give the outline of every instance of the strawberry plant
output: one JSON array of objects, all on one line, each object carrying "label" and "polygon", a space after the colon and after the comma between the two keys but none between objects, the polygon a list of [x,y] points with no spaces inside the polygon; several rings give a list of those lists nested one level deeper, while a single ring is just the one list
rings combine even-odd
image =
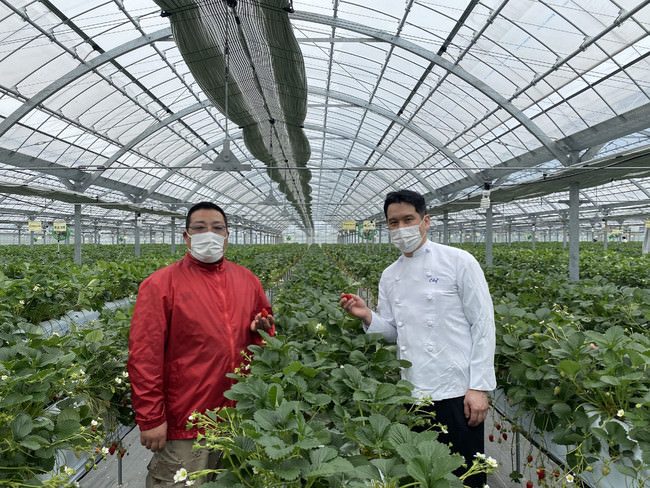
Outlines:
[{"label": "strawberry plant", "polygon": [[[462,481],[451,473],[464,461],[436,440],[440,427],[430,418],[428,431],[416,433],[409,428],[428,420],[419,415],[410,394],[411,385],[400,379],[399,370],[409,364],[396,359],[394,345],[385,343],[380,334],[363,334],[360,322],[346,314],[338,305],[341,288],[345,288],[346,281],[337,268],[327,262],[319,248],[313,245],[277,294],[274,304],[277,332],[275,338],[264,334],[266,345],[251,347],[250,374],[233,374],[238,381],[225,396],[236,401],[238,406],[191,417],[203,428],[208,446],[223,451],[224,470],[205,488],[216,487],[251,486],[321,487],[330,486],[462,486]],[[471,472],[495,469],[494,459],[477,458]],[[324,330],[318,333],[308,325],[317,321]]]},{"label": "strawberry plant", "polygon": [[[650,277],[649,256],[641,256],[639,247],[615,246],[606,252],[592,246],[581,252],[581,281],[568,281],[568,252],[549,243],[534,250],[521,246],[494,246],[494,265],[484,269],[494,301],[497,330],[497,378],[511,405],[518,409],[517,417],[523,424],[513,427],[539,436],[565,447],[568,473],[558,476],[558,484],[567,483],[582,472],[606,474],[598,467],[602,464],[609,474],[614,468],[641,487],[650,476],[647,467],[650,463],[650,380],[646,366],[650,358],[650,291],[646,288]],[[327,252],[347,269],[355,269],[354,261],[375,263],[376,269],[364,268],[362,272],[376,276],[395,258],[391,253],[367,255],[359,246],[326,246]],[[495,429],[488,437],[488,442],[503,442],[511,440],[508,434]],[[465,249],[475,254],[480,261],[484,256],[484,249],[466,244]],[[546,476],[538,482],[551,482],[546,471],[540,471]],[[368,283],[364,276],[355,275],[356,279]],[[521,477],[515,471],[513,479]]]}]

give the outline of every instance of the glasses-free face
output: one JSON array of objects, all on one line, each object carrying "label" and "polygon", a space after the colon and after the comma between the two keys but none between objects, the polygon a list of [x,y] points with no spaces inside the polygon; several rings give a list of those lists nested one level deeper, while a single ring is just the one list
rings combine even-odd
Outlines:
[{"label": "glasses-free face", "polygon": [[423,218],[418,214],[413,205],[405,202],[391,203],[387,209],[387,227],[390,230],[417,225],[424,221],[425,232],[429,228],[430,222],[430,217],[426,214]]},{"label": "glasses-free face", "polygon": [[193,234],[204,233],[209,231],[215,233],[220,234],[225,236],[227,233],[227,228],[223,225],[214,225],[210,226],[204,225],[194,225],[189,227]]}]

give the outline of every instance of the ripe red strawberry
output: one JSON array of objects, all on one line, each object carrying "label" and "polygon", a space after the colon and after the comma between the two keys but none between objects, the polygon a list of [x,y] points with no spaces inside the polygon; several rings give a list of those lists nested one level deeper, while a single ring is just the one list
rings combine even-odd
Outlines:
[{"label": "ripe red strawberry", "polygon": [[347,300],[350,300],[352,297],[352,295],[347,293],[343,293],[345,294],[342,294],[342,297]]},{"label": "ripe red strawberry", "polygon": [[545,471],[544,468],[538,468],[536,472],[537,472],[538,479],[540,480],[544,479],[545,475]]},{"label": "ripe red strawberry", "polygon": [[116,449],[118,445],[117,442],[113,442],[109,448],[109,454],[112,455],[114,454]]},{"label": "ripe red strawberry", "polygon": [[560,476],[560,471],[556,469],[553,473],[553,474],[555,478],[559,478]]},{"label": "ripe red strawberry", "polygon": [[121,458],[123,458],[126,453],[126,449],[123,447],[121,448],[120,448],[118,452],[118,456]]},{"label": "ripe red strawberry", "polygon": [[494,437],[491,433],[488,437],[489,441],[492,442],[494,441]]},{"label": "ripe red strawberry", "polygon": [[533,486],[534,486],[532,481],[528,481],[526,484],[526,488],[533,488]]},{"label": "ripe red strawberry", "polygon": [[495,423],[495,426],[496,430],[500,430],[501,429],[501,425],[497,423],[496,425]]},{"label": "ripe red strawberry", "polygon": [[507,437],[507,433],[503,432],[502,435],[503,439],[506,440],[507,440],[508,436]]},{"label": "ripe red strawberry", "polygon": [[262,309],[261,313],[261,317],[264,318],[268,317],[269,314],[267,310],[266,309]]},{"label": "ripe red strawberry", "polygon": [[533,456],[529,454],[527,458],[527,462],[530,463],[533,461]]}]

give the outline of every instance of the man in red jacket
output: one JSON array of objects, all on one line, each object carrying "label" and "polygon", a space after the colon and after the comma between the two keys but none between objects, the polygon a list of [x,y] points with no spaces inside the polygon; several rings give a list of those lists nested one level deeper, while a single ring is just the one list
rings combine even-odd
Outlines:
[{"label": "man in red jacket", "polygon": [[274,334],[274,323],[270,307],[259,279],[247,269],[223,258],[229,235],[226,215],[220,207],[210,202],[203,202],[195,205],[189,210],[183,235],[189,252],[180,260],[155,272],[141,283],[133,314],[130,332],[128,369],[132,390],[132,404],[141,433],[141,443],[155,453],[148,467],[146,488],[159,488],[179,486],[174,478],[181,467],[189,472],[216,467],[219,454],[205,450],[193,451],[192,446],[197,436],[196,429],[187,430],[186,426],[191,413],[235,404],[223,396],[235,381],[225,376],[242,364],[242,352],[251,344],[261,344],[260,329]]}]

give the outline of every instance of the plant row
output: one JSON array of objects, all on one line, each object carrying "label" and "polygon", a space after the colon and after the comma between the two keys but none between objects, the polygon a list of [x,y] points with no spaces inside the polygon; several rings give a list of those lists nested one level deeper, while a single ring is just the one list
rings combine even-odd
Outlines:
[{"label": "plant row", "polygon": [[[588,259],[581,257],[581,265],[587,269],[581,275],[593,275],[574,282],[568,280],[565,265],[554,266],[553,257],[564,252],[556,247],[543,249],[534,254],[528,249],[509,249],[502,246],[495,254],[495,265],[484,268],[494,302],[497,331],[496,363],[498,386],[505,391],[509,404],[516,409],[516,417],[527,424],[517,426],[565,447],[567,465],[574,475],[590,470],[596,480],[603,479],[615,468],[640,488],[648,480],[650,459],[650,371],[647,366],[650,361],[650,288],[629,285],[647,282],[648,257],[632,257],[612,251],[587,251]],[[373,283],[394,257],[394,253],[367,254],[362,247],[326,246],[327,252],[365,284]],[[646,268],[628,279],[623,271],[612,272],[613,262],[627,271]],[[470,252],[477,248],[467,246]]]},{"label": "plant row", "polygon": [[118,440],[114,431],[119,423],[130,425],[133,419],[130,403],[130,390],[125,366],[128,354],[129,313],[121,310],[104,314],[98,322],[85,327],[72,327],[66,335],[44,336],[40,327],[24,320],[4,315],[0,324],[0,487],[42,486],[74,486],[68,481],[74,473],[72,466],[55,466],[60,451],[68,451],[104,454],[116,449]]},{"label": "plant row", "polygon": [[[91,455],[125,455],[115,430],[118,425],[131,425],[133,418],[130,402],[130,392],[126,368],[130,314],[129,310],[103,311],[98,321],[82,326],[73,325],[66,335],[45,335],[40,325],[32,323],[33,312],[22,316],[4,308],[0,313],[0,486],[74,486],[69,481],[72,468],[55,465],[62,451],[85,452]],[[94,272],[105,274],[93,277],[85,268],[63,263],[50,264],[50,276],[44,263],[17,266],[24,274],[12,279],[24,285],[5,288],[16,294],[11,298],[25,301],[27,310],[35,299],[52,315],[59,305],[48,291],[54,292],[75,282],[78,295],[105,282],[124,284],[123,294],[134,294],[140,281],[157,266],[163,266],[170,259],[160,247],[161,255],[152,254],[141,258],[130,257],[127,263],[97,261]],[[228,249],[228,259],[253,262],[259,274],[269,277],[282,275],[306,250],[306,246],[282,245],[251,250],[241,246]],[[56,282],[52,276],[59,276],[60,269],[77,270],[76,281]],[[22,295],[18,294],[20,289],[29,291]],[[99,299],[93,306],[102,306]],[[86,277],[91,280],[83,286]],[[5,282],[12,280],[5,275]]]},{"label": "plant row", "polygon": [[[91,309],[100,310],[104,303],[135,295],[142,280],[156,270],[181,258],[186,248],[178,246],[176,255],[170,256],[169,245],[141,245],[141,257],[135,257],[133,246],[84,246],[84,264],[78,265],[72,261],[73,255],[69,252],[60,259],[56,259],[56,247],[52,245],[42,245],[35,249],[24,246],[0,247],[0,312],[6,312],[34,323],[59,317],[71,310]],[[259,276],[264,286],[268,286],[279,279],[282,275],[306,250],[306,245],[231,246],[227,250],[227,258],[250,268]]]},{"label": "plant row", "polygon": [[[437,441],[440,425],[419,413],[411,395],[411,385],[400,379],[400,369],[410,364],[396,359],[395,345],[386,343],[379,334],[365,334],[360,322],[344,313],[338,304],[341,293],[357,286],[348,282],[338,267],[329,261],[318,246],[312,246],[277,293],[273,306],[277,330],[275,337],[266,337],[265,346],[251,346],[252,360],[249,371],[238,370],[232,376],[239,381],[225,395],[236,402],[238,406],[192,416],[187,426],[197,425],[206,432],[204,438],[209,448],[223,451],[224,470],[205,488],[270,487],[462,487],[462,481],[451,473],[463,463],[462,457],[450,453],[449,447]],[[471,472],[495,469],[494,459],[478,456]],[[426,430],[417,434],[412,428],[418,424]]]}]

